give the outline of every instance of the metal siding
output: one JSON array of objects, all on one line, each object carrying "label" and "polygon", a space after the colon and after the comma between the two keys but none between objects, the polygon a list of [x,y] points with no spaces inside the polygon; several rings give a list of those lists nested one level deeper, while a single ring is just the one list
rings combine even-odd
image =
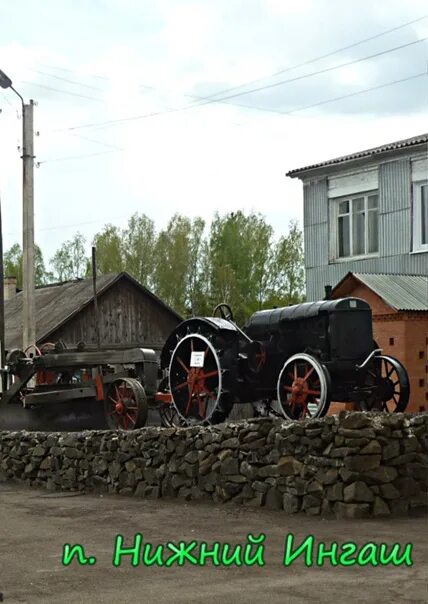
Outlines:
[{"label": "metal siding", "polygon": [[379,237],[380,257],[370,258],[354,261],[328,264],[328,250],[329,242],[327,180],[305,185],[305,258],[307,289],[307,301],[314,301],[324,298],[324,285],[335,286],[348,272],[428,275],[428,253],[410,254],[411,240],[411,167],[409,158],[380,164],[379,169]]},{"label": "metal siding", "polygon": [[411,218],[409,209],[397,211],[391,212],[379,215],[379,235],[380,251],[381,257],[394,256],[402,254],[410,253],[411,239]]},{"label": "metal siding", "polygon": [[323,223],[328,221],[328,198],[327,179],[304,184],[304,226],[306,226]]},{"label": "metal siding", "polygon": [[330,285],[335,286],[348,272],[359,273],[370,273],[377,274],[381,273],[400,274],[412,274],[428,276],[428,253],[416,254],[407,254],[378,258],[373,258],[350,262],[341,262],[332,264],[325,266],[311,267],[306,269],[307,291],[307,301],[316,301],[324,297],[324,285]]},{"label": "metal siding", "polygon": [[304,241],[305,259],[305,265],[307,268],[316,267],[328,264],[328,224],[326,221],[325,223],[313,225],[305,227]]},{"label": "metal siding", "polygon": [[379,165],[379,210],[381,214],[410,208],[411,198],[410,194],[411,178],[411,170],[410,161],[407,157],[406,159],[394,161]]}]

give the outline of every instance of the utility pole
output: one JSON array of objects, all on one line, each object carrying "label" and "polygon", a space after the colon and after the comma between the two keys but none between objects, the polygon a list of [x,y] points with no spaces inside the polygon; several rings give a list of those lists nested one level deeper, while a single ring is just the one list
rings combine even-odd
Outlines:
[{"label": "utility pole", "polygon": [[34,103],[32,99],[27,105],[22,96],[12,85],[12,80],[0,69],[0,87],[5,89],[10,88],[20,99],[22,106],[22,121],[23,125],[22,144],[23,176],[23,350],[36,343],[35,314],[35,275],[34,264],[35,260],[34,247],[34,180],[33,176],[34,168],[34,146],[33,113]]},{"label": "utility pole", "polygon": [[[4,303],[4,277],[3,254],[2,220],[1,209],[1,199],[0,202],[0,370],[4,368],[5,364],[5,326]],[[0,392],[4,392],[5,388],[5,375],[0,372]]]},{"label": "utility pole", "polygon": [[31,345],[35,345],[36,341],[35,316],[35,273],[34,266],[35,262],[34,243],[34,151],[33,111],[34,103],[31,99],[29,104],[23,103],[23,146],[22,150],[23,168],[23,349],[25,350]]}]

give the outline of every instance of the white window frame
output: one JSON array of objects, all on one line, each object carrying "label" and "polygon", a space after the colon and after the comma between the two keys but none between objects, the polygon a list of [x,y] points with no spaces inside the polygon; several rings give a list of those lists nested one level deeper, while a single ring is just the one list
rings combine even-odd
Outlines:
[{"label": "white window frame", "polygon": [[428,187],[428,180],[422,180],[424,181],[413,182],[413,222],[412,226],[413,236],[413,252],[428,252],[428,242],[424,244],[422,242],[422,198],[421,193],[423,185]]},{"label": "white window frame", "polygon": [[378,199],[377,215],[378,217],[378,245],[380,245],[379,228],[379,190],[372,190],[340,197],[329,198],[330,212],[330,227],[329,231],[330,235],[329,250],[330,248],[329,263],[342,262],[346,262],[368,258],[379,257],[379,251],[357,255],[343,256],[339,256],[339,238],[338,229],[339,205],[341,202],[348,201],[350,210],[349,214],[350,216],[349,226],[350,230],[350,251],[353,247],[352,234],[352,199],[364,198],[365,226],[365,251],[368,247],[368,196],[377,195]]}]

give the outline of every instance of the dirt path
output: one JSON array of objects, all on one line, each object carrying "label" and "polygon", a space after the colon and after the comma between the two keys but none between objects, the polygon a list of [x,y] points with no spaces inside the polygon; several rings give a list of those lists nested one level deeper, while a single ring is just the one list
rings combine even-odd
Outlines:
[{"label": "dirt path", "polygon": [[[424,603],[428,601],[428,571],[427,522],[425,518],[346,522],[299,516],[289,517],[280,512],[203,504],[186,504],[176,501],[146,501],[115,496],[55,494],[0,483],[0,590],[4,595],[5,604],[21,602],[50,604],[113,603],[140,603],[168,604],[196,602],[207,604],[264,603],[341,602],[387,602]],[[137,532],[143,533],[145,541],[164,544],[168,541],[191,540],[214,542],[245,543],[247,534],[266,534],[266,565],[262,567],[214,567],[208,562],[206,566],[132,567],[127,560],[118,568],[111,566],[116,533],[122,533],[128,546]],[[369,541],[392,543],[413,543],[413,567],[332,567],[328,563],[324,566],[307,568],[301,558],[288,568],[282,565],[285,535],[293,533],[298,543],[311,533],[318,541],[356,542],[360,546]],[[95,554],[98,562],[93,566],[79,566],[74,562],[66,568],[61,563],[62,545],[67,542],[84,544],[88,554]]]}]

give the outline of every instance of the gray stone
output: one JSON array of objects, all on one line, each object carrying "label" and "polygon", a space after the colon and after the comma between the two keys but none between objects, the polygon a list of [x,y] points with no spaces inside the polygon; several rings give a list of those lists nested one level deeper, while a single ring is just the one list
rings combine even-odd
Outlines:
[{"label": "gray stone", "polygon": [[365,503],[348,503],[336,502],[334,506],[334,513],[337,518],[342,519],[351,519],[368,518],[370,515],[370,508],[369,504]]},{"label": "gray stone", "polygon": [[244,451],[259,449],[265,445],[266,440],[265,438],[261,438],[247,443],[243,443],[240,447],[241,450]]},{"label": "gray stone", "polygon": [[298,475],[300,473],[303,464],[292,456],[285,456],[280,458],[277,464],[278,472],[280,476]]},{"label": "gray stone", "polygon": [[193,464],[183,463],[182,469],[186,475],[190,478],[194,478],[194,477],[198,476],[198,470],[199,472],[198,464]]},{"label": "gray stone", "polygon": [[345,467],[351,470],[359,472],[363,472],[377,468],[379,466],[381,459],[381,455],[356,455],[356,456],[345,458],[344,463]]},{"label": "gray stone", "polygon": [[398,456],[400,452],[400,444],[398,440],[393,440],[383,447],[382,456],[383,460],[388,460]]},{"label": "gray stone", "polygon": [[381,453],[382,449],[382,448],[379,442],[375,440],[371,440],[366,446],[361,449],[360,454],[363,455],[368,455],[377,454]]},{"label": "gray stone", "polygon": [[248,483],[244,485],[241,493],[244,498],[249,499],[253,497],[254,497],[255,493],[254,491]]},{"label": "gray stone", "polygon": [[244,502],[244,505],[251,507],[259,507],[263,505],[264,503],[265,498],[265,494],[263,493],[257,492],[253,498],[248,500]]},{"label": "gray stone", "polygon": [[418,440],[415,436],[411,435],[406,438],[403,441],[404,452],[406,453],[411,452],[415,452],[421,449]]},{"label": "gray stone", "polygon": [[235,474],[237,475],[226,475],[225,477],[227,481],[239,484],[243,484],[248,482],[248,480],[246,477],[239,474]]},{"label": "gray stone", "polygon": [[239,463],[238,458],[230,457],[228,457],[222,462],[220,466],[220,470],[221,474],[222,474],[229,475],[227,474],[234,475],[239,474]]},{"label": "gray stone", "polygon": [[389,507],[392,515],[395,516],[404,516],[408,514],[409,508],[409,502],[407,499],[403,499],[399,498],[401,499],[391,500],[389,502]]},{"label": "gray stone", "polygon": [[319,507],[320,509],[321,503],[321,498],[311,494],[311,495],[308,494],[303,496],[302,506],[302,510],[304,510],[315,507]]},{"label": "gray stone", "polygon": [[179,489],[178,493],[178,497],[187,500],[191,500],[192,496],[192,493],[191,488],[190,488],[183,486]]},{"label": "gray stone", "polygon": [[375,431],[371,428],[359,429],[360,430],[355,429],[351,429],[339,427],[338,434],[344,437],[344,439],[349,439],[354,438],[358,439],[365,438],[370,440],[376,437]]},{"label": "gray stone", "polygon": [[279,465],[267,465],[258,469],[257,475],[261,478],[279,476],[280,474],[280,469]]},{"label": "gray stone", "polygon": [[270,509],[275,509],[277,510],[282,509],[282,495],[276,488],[272,487],[267,491],[265,501],[265,506]]},{"label": "gray stone", "polygon": [[43,457],[45,456],[47,452],[47,448],[40,445],[37,445],[32,451],[32,455],[35,457]]},{"label": "gray stone", "polygon": [[286,513],[289,514],[297,513],[300,509],[300,499],[298,496],[287,493],[286,492],[283,496],[283,508]]},{"label": "gray stone", "polygon": [[224,448],[235,449],[239,447],[240,443],[239,438],[235,437],[232,437],[222,442],[221,446]]},{"label": "gray stone", "polygon": [[254,481],[251,485],[251,486],[255,491],[259,492],[266,493],[269,488],[270,484],[269,486],[265,481]]},{"label": "gray stone", "polygon": [[420,487],[418,482],[413,478],[409,476],[402,476],[404,477],[399,477],[392,482],[399,492],[403,497],[408,497],[416,495],[420,493]]},{"label": "gray stone", "polygon": [[364,473],[362,477],[370,484],[372,483],[377,484],[391,482],[396,478],[398,473],[396,469],[397,468],[384,466],[380,466]]},{"label": "gray stone", "polygon": [[348,457],[357,453],[360,451],[359,447],[340,447],[333,449],[330,453],[330,457],[334,459],[335,458],[343,458]]},{"label": "gray stone", "polygon": [[374,502],[373,507],[372,513],[374,517],[384,517],[388,516],[392,513],[391,512],[388,505],[382,498],[378,497],[376,497]]},{"label": "gray stone", "polygon": [[416,456],[416,453],[412,452],[410,453],[406,453],[397,457],[391,459],[387,462],[389,466],[397,466],[406,464],[415,460]]},{"label": "gray stone", "polygon": [[344,417],[339,417],[339,422],[341,427],[354,430],[364,428],[370,426],[370,420],[365,413],[358,412],[354,412]]},{"label": "gray stone", "polygon": [[326,499],[329,501],[343,501],[344,495],[344,487],[343,483],[338,482],[335,484],[333,484],[327,488],[326,493]]},{"label": "gray stone", "polygon": [[171,479],[171,483],[174,489],[176,489],[184,485],[189,485],[191,481],[190,480],[190,479],[182,475],[176,474],[174,474]]},{"label": "gray stone", "polygon": [[389,500],[394,499],[396,499],[400,497],[400,493],[394,485],[390,483],[385,483],[387,484],[383,484],[379,487],[381,496],[385,499]]},{"label": "gray stone", "polygon": [[363,481],[357,481],[348,485],[344,489],[344,501],[347,503],[357,503],[372,502],[374,499],[374,494],[370,489]]},{"label": "gray stone", "polygon": [[321,483],[325,485],[330,485],[336,482],[338,478],[338,470],[334,468],[330,468],[332,469],[324,470],[322,469],[317,471],[316,476],[317,480]]},{"label": "gray stone", "polygon": [[116,461],[114,461],[108,465],[108,471],[110,475],[113,479],[117,479],[122,469],[122,466]]},{"label": "gray stone", "polygon": [[307,486],[306,493],[309,494],[319,494],[323,492],[323,486],[320,482],[316,480],[311,480]]},{"label": "gray stone", "polygon": [[194,450],[189,452],[184,456],[184,461],[190,464],[193,464],[199,460],[198,450]]}]

